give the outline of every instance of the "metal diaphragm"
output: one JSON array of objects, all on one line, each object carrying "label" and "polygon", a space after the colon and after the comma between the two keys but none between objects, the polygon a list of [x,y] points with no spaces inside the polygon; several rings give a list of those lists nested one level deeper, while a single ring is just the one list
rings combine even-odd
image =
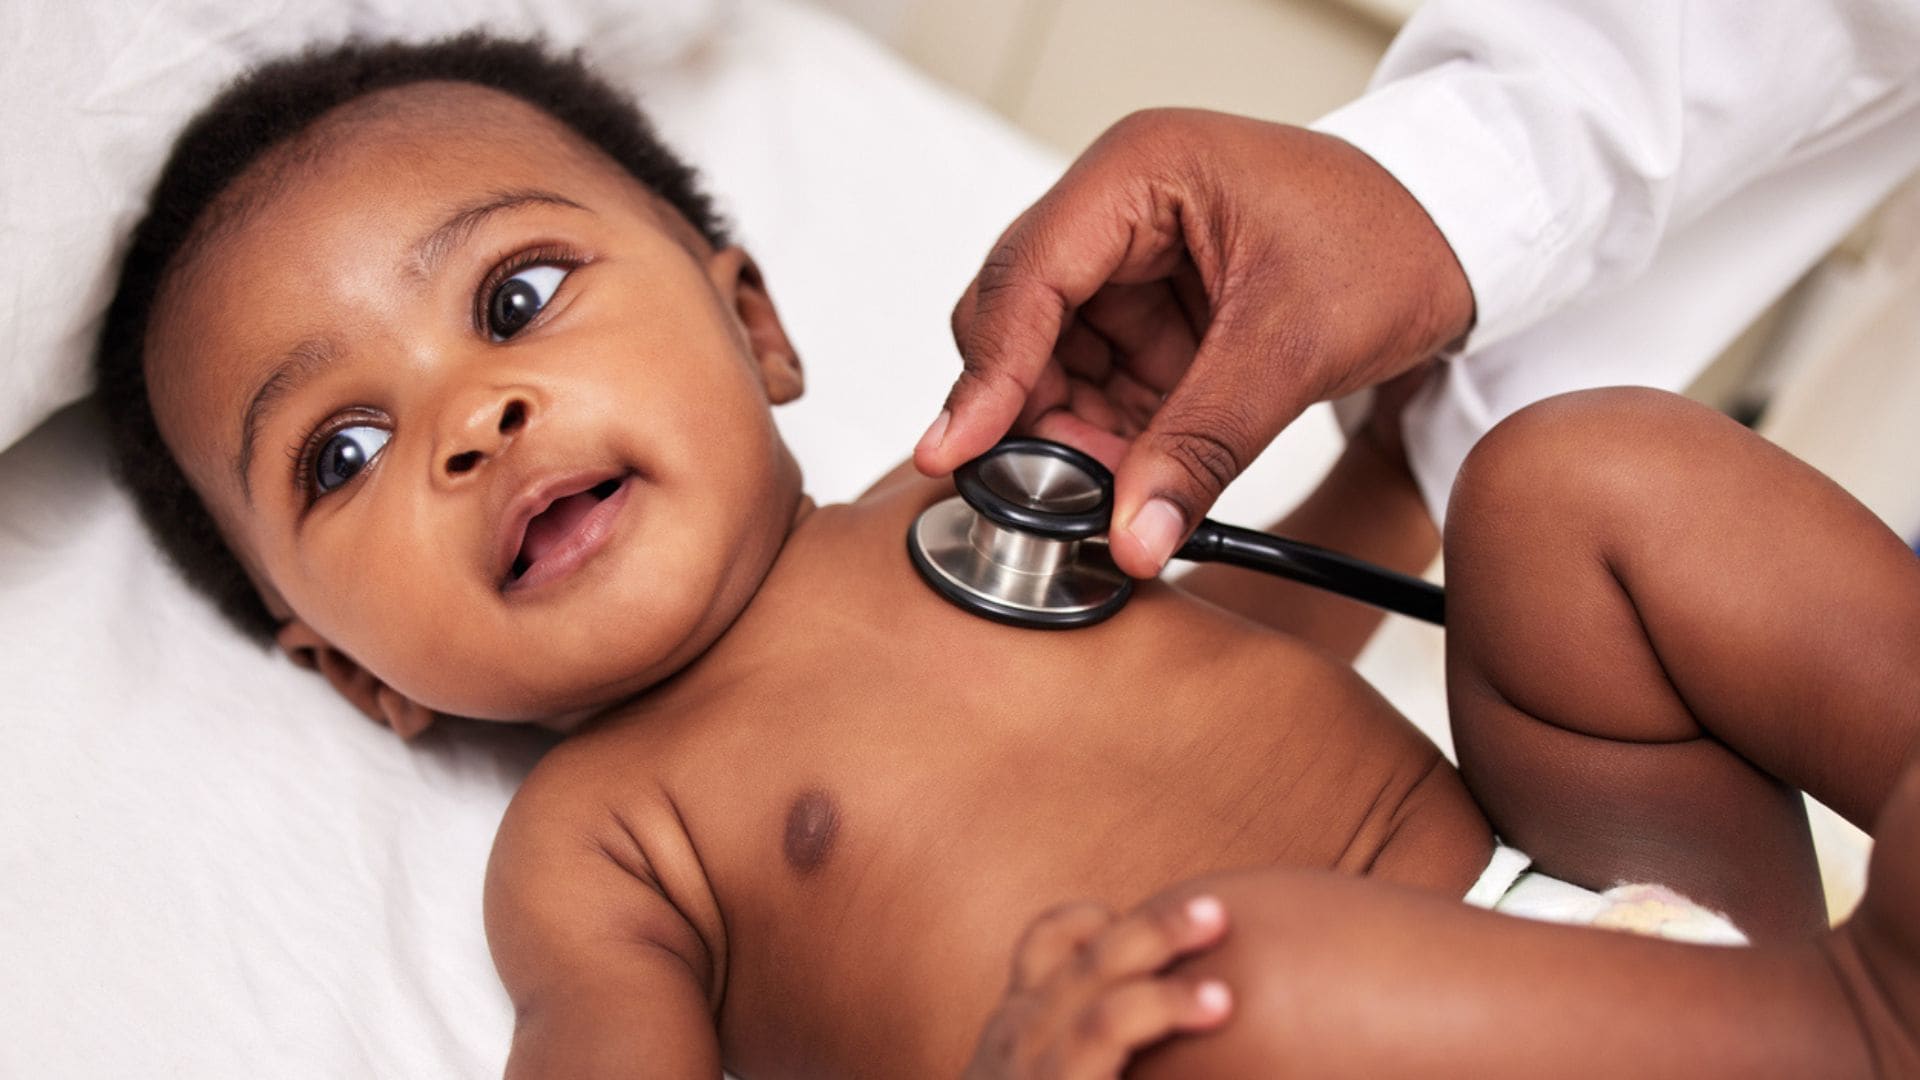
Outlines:
[{"label": "metal diaphragm", "polygon": [[1096,460],[1062,445],[1034,439],[1010,439],[956,471],[956,486],[961,494],[930,507],[917,518],[908,534],[908,551],[917,570],[943,596],[964,609],[1007,624],[1036,628],[1072,628],[1099,622],[1120,609],[1132,593],[1132,580],[1112,564],[1103,536],[1111,514],[1112,477]]}]

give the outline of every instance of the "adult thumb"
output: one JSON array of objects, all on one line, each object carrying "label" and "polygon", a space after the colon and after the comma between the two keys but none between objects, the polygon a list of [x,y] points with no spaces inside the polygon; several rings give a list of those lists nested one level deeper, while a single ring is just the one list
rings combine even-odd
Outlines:
[{"label": "adult thumb", "polygon": [[1136,579],[1156,576],[1206,515],[1228,484],[1245,470],[1272,439],[1304,406],[1275,402],[1235,379],[1208,379],[1199,359],[1156,414],[1145,431],[1132,442],[1115,475],[1115,504],[1108,545],[1114,562]]}]

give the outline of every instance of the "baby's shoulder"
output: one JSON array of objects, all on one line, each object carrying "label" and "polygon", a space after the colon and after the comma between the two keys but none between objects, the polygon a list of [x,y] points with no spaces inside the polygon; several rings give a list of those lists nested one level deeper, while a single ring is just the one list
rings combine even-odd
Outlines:
[{"label": "baby's shoulder", "polygon": [[[588,983],[646,959],[646,947],[662,947],[682,960],[715,1006],[724,973],[725,932],[711,891],[665,790],[610,769],[569,739],[547,755],[524,782],[501,821],[487,869],[484,906],[488,939],[498,967],[517,1005],[551,985]],[[622,942],[642,947],[609,954],[607,942]]]},{"label": "baby's shoulder", "polygon": [[896,496],[904,489],[940,483],[928,479],[920,474],[910,459],[898,464],[871,484],[854,502],[859,503]]},{"label": "baby's shoulder", "polygon": [[576,863],[613,863],[639,881],[657,882],[648,850],[668,845],[682,829],[665,791],[653,778],[622,767],[621,755],[611,754],[591,736],[574,736],[551,749],[527,776],[506,810],[496,836],[492,863],[532,862],[554,871]]}]

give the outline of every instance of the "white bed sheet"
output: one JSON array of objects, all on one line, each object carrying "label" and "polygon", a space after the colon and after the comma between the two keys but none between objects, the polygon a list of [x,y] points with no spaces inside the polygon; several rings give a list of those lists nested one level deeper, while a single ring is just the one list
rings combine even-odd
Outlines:
[{"label": "white bed sheet", "polygon": [[[526,732],[482,728],[436,732],[409,749],[335,699],[319,679],[242,641],[164,567],[105,470],[102,440],[89,415],[70,408],[0,457],[0,972],[0,1075],[98,1077],[463,1077],[497,1075],[506,1051],[511,1012],[489,964],[480,922],[481,877],[495,822],[543,740]],[[664,132],[702,167],[764,269],[809,367],[809,395],[780,418],[819,498],[846,498],[906,454],[956,371],[945,314],[998,230],[1048,185],[1062,164],[976,109],[937,89],[831,18],[790,0],[748,0],[722,36],[641,87]],[[1338,435],[1319,410],[1293,429],[1222,506],[1224,517],[1262,522],[1302,492],[1333,454]],[[1437,634],[1402,622],[1371,651],[1367,667],[1402,706],[1430,723],[1440,715]]]}]

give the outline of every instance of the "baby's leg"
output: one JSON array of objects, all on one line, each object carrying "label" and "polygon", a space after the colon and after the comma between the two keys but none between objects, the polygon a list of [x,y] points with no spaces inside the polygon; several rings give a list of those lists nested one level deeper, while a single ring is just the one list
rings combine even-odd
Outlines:
[{"label": "baby's leg", "polygon": [[[1745,948],[1695,945],[1500,915],[1425,892],[1365,878],[1275,868],[1219,874],[1175,887],[1147,905],[1170,909],[1192,895],[1216,895],[1229,913],[1223,944],[1173,967],[1167,981],[1184,987],[1217,978],[1232,990],[1232,1016],[1208,1034],[1176,1036],[1134,1060],[1130,1080],[1225,1076],[1557,1078],[1676,1077],[1916,1076],[1914,1006],[1878,989],[1882,970],[1913,972],[1912,959],[1873,944],[1859,951],[1875,979],[1841,971],[1837,931],[1824,938]],[[1877,865],[1866,905],[1880,896]]]},{"label": "baby's leg", "polygon": [[1625,880],[1657,880],[1727,913],[1757,941],[1812,932],[1824,923],[1816,868],[1795,788],[1803,788],[1871,830],[1920,731],[1920,561],[1866,510],[1820,474],[1710,410],[1655,391],[1609,390],[1570,395],[1531,407],[1497,427],[1469,457],[1453,494],[1446,537],[1450,703],[1462,772],[1503,837],[1532,855],[1542,870],[1596,889]]},{"label": "baby's leg", "polygon": [[1920,761],[1910,761],[1875,826],[1876,846],[1864,900],[1848,923],[1819,937],[1739,948],[1682,944],[1624,933],[1507,917],[1378,880],[1280,868],[1228,872],[1174,886],[1142,908],[1174,912],[1196,895],[1216,896],[1229,914],[1222,944],[1173,966],[1166,979],[1177,987],[1217,978],[1232,989],[1233,1012],[1227,1023],[1207,1035],[1175,1037],[1137,1059],[1128,1076],[1144,1080],[1206,1076],[1469,1076],[1489,1080],[1507,1077],[1920,1076]]}]

